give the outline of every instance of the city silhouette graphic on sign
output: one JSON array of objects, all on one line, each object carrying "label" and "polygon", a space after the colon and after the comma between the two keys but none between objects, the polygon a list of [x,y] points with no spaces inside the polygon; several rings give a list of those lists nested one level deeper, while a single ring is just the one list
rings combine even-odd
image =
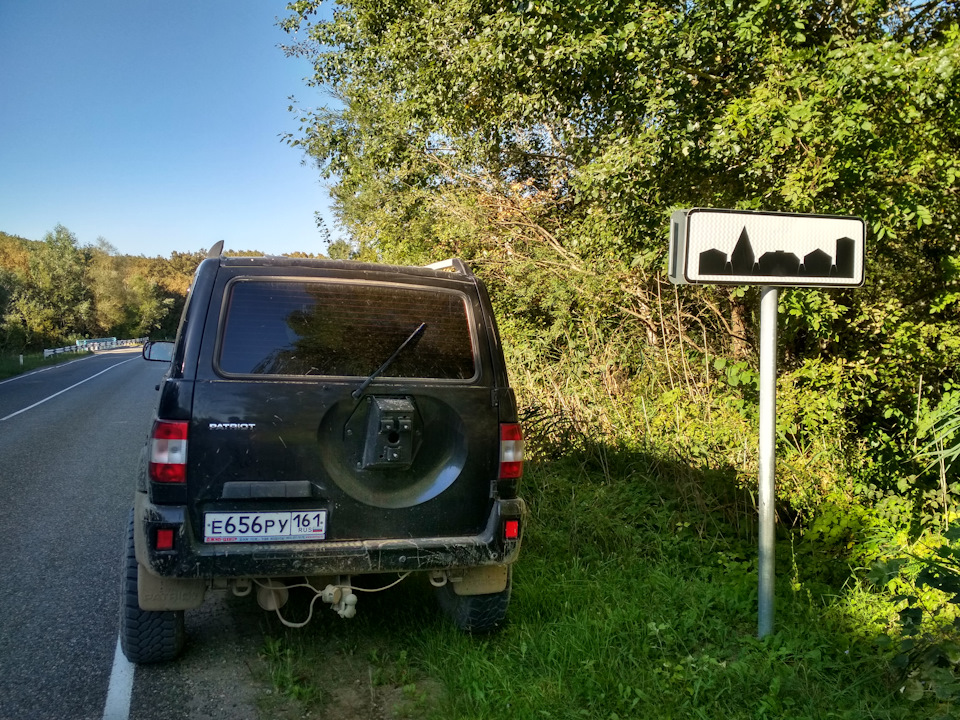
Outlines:
[{"label": "city silhouette graphic on sign", "polygon": [[766,252],[757,259],[745,227],[735,247],[729,256],[721,250],[712,249],[699,253],[699,274],[704,275],[721,275],[783,277],[823,277],[854,278],[855,241],[847,236],[836,240],[836,251],[833,257],[819,248],[805,255],[802,259],[792,252],[780,251]]}]

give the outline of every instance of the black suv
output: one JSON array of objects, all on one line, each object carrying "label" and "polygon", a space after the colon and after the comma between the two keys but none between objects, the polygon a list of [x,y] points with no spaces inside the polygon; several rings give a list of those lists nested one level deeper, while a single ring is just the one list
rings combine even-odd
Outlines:
[{"label": "black suv", "polygon": [[523,442],[489,298],[482,284],[459,259],[423,268],[278,257],[247,258],[211,257],[201,263],[191,285],[175,343],[147,343],[143,358],[171,362],[161,384],[154,425],[143,452],[125,556],[121,632],[122,649],[133,663],[173,659],[184,645],[183,611],[200,606],[208,590],[229,589],[239,595],[254,593],[263,608],[280,612],[293,585],[306,585],[344,618],[356,613],[355,575],[383,575],[363,585],[386,585],[411,573],[424,573],[436,588],[441,606],[458,627],[470,632],[490,632],[503,622],[511,590],[511,566],[519,553],[525,504],[516,496],[523,461]]}]

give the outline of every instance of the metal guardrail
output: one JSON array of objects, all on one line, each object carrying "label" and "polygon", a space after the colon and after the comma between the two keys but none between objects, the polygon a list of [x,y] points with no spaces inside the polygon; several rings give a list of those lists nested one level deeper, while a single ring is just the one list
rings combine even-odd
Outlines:
[{"label": "metal guardrail", "polygon": [[81,346],[76,345],[52,349],[45,349],[43,352],[44,359],[59,354],[112,349],[144,344],[150,338],[140,338],[136,339],[121,340],[110,342],[94,342]]},{"label": "metal guardrail", "polygon": [[74,342],[77,346],[82,347],[90,345],[105,343],[113,343],[117,342],[117,337],[103,337],[105,338],[82,339],[78,339]]}]

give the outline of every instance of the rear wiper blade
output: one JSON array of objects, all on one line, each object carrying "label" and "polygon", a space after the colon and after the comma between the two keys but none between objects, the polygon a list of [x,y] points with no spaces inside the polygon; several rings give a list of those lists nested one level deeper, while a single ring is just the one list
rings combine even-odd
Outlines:
[{"label": "rear wiper blade", "polygon": [[362,394],[371,383],[375,379],[388,369],[404,349],[412,342],[422,334],[427,325],[424,321],[414,330],[383,364],[368,377],[352,394],[355,399],[359,399]]}]

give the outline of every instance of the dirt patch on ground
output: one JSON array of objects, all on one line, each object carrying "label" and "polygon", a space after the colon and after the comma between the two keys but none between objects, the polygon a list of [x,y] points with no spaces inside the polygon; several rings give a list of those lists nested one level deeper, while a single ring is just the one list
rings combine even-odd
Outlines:
[{"label": "dirt patch on ground", "polygon": [[129,720],[260,720],[258,697],[269,688],[257,674],[258,654],[264,640],[258,620],[264,613],[247,599],[231,598],[224,593],[211,593],[202,608],[185,613],[188,643],[183,656],[173,662],[137,667]]},{"label": "dirt patch on ground", "polygon": [[442,687],[434,680],[424,677],[410,668],[403,653],[390,657],[370,642],[348,650],[338,649],[318,654],[314,650],[308,659],[280,641],[267,640],[265,651],[260,655],[262,684],[270,684],[268,688],[262,691],[258,702],[262,717],[281,720],[328,716],[344,720],[392,720],[427,717],[438,706],[442,693]]},{"label": "dirt patch on ground", "polygon": [[[385,637],[372,628],[363,629],[357,621],[328,616],[329,610],[321,605],[310,626],[302,630],[280,631],[275,624],[263,641],[257,674],[259,685],[267,688],[260,692],[258,703],[262,718],[289,720],[327,716],[345,720],[398,720],[404,718],[420,719],[434,716],[443,699],[443,687],[412,665],[405,650],[393,639]],[[292,598],[285,612],[292,618],[305,616],[304,598]],[[374,616],[380,615],[372,598],[365,597],[363,610]]]},{"label": "dirt patch on ground", "polygon": [[[203,607],[186,613],[188,644],[183,656],[175,662],[137,667],[130,720],[300,720],[307,718],[335,717],[339,720],[391,720],[435,718],[443,700],[443,686],[410,664],[400,632],[384,632],[384,626],[395,628],[401,616],[410,616],[402,601],[364,597],[362,611],[368,613],[370,624],[365,627],[366,619],[342,620],[318,602],[311,624],[301,629],[285,629],[273,614],[262,611],[252,597],[235,597],[226,592],[210,593]],[[304,620],[309,612],[309,597],[294,593],[283,613],[291,619]],[[430,599],[414,595],[414,606]]]}]

